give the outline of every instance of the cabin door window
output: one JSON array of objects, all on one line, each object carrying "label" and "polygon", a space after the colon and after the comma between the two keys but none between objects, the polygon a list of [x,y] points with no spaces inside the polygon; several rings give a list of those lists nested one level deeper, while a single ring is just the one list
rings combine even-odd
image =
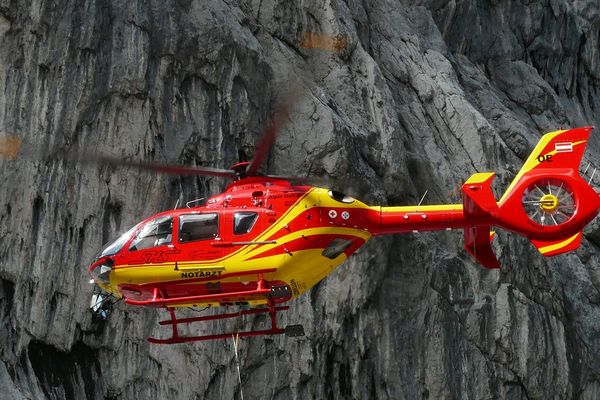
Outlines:
[{"label": "cabin door window", "polygon": [[258,218],[258,213],[254,212],[237,212],[234,216],[234,235],[242,235],[246,234],[250,232],[254,226]]},{"label": "cabin door window", "polygon": [[214,213],[210,213],[206,214],[202,214],[184,215],[180,216],[179,225],[179,242],[183,243],[201,240],[214,239],[218,237],[219,229],[219,223],[218,214]]}]

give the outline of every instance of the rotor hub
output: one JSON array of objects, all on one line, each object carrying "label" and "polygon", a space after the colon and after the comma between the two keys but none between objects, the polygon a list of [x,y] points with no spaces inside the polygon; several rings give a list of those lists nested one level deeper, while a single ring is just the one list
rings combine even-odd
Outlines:
[{"label": "rotor hub", "polygon": [[235,171],[238,180],[242,179],[247,177],[247,169],[250,164],[250,162],[244,162],[246,161],[237,163],[230,167],[231,170]]},{"label": "rotor hub", "polygon": [[557,196],[553,194],[547,193],[549,194],[546,194],[540,198],[540,207],[544,212],[548,213],[552,213],[556,211],[559,205],[559,201]]},{"label": "rotor hub", "polygon": [[562,180],[554,178],[542,178],[532,182],[523,193],[522,204],[525,212],[530,219],[535,223],[542,226],[556,226],[564,224],[571,220],[575,214],[576,210],[576,204],[572,189]]}]

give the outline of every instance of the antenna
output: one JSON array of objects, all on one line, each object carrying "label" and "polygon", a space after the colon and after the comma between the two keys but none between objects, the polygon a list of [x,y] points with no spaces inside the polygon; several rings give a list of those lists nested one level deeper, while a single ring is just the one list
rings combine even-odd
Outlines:
[{"label": "antenna", "polygon": [[588,182],[588,184],[591,184],[593,178],[597,170],[597,168],[594,168],[593,172]]},{"label": "antenna", "polygon": [[591,185],[596,172],[597,172],[597,167],[590,162],[588,162],[588,163],[582,174],[584,176],[586,176],[588,171],[590,168],[590,166],[594,167],[591,176],[589,177],[588,184],[590,184]]},{"label": "antenna", "polygon": [[174,209],[177,209],[180,201],[180,198],[178,198],[176,203]]},{"label": "antenna", "polygon": [[415,209],[415,212],[418,211],[418,207],[421,206],[422,203],[426,196],[428,192],[428,190],[426,190],[419,202]]},{"label": "antenna", "polygon": [[583,175],[587,175],[586,174],[591,164],[591,162],[588,162],[588,163],[584,171],[583,170]]},{"label": "antenna", "polygon": [[198,203],[205,199],[204,198],[201,198],[197,199],[186,202],[186,206],[187,208],[191,208],[191,204]]}]

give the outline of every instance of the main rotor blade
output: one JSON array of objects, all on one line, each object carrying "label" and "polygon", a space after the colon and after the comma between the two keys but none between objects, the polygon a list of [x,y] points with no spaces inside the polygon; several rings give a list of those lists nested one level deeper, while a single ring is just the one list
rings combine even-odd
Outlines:
[{"label": "main rotor blade", "polygon": [[248,166],[246,172],[248,176],[254,176],[258,174],[258,171],[267,157],[272,146],[279,131],[283,125],[283,119],[287,112],[285,114],[279,115],[274,115],[270,123],[264,132],[254,151],[254,157]]},{"label": "main rotor blade", "polygon": [[18,157],[34,161],[65,160],[72,163],[105,165],[125,167],[131,167],[139,169],[174,175],[185,176],[214,176],[235,179],[236,175],[235,171],[227,169],[222,169],[207,167],[195,167],[157,163],[147,161],[131,160],[125,160],[111,156],[94,154],[86,152],[79,152],[60,149],[49,150],[27,143],[23,143],[22,139],[16,136],[10,135],[0,137],[0,158],[14,160]]},{"label": "main rotor blade", "polygon": [[284,125],[289,115],[289,112],[298,101],[300,97],[299,90],[297,87],[296,89],[291,89],[283,102],[279,106],[275,108],[272,119],[264,131],[254,150],[254,156],[247,168],[246,173],[249,176],[253,176],[258,175],[258,172],[268,155],[279,132]]},{"label": "main rotor blade", "polygon": [[231,170],[208,167],[196,167],[177,165],[164,164],[145,161],[134,160],[130,161],[108,156],[98,155],[89,156],[89,155],[77,161],[87,164],[100,164],[116,166],[131,167],[139,169],[180,176],[212,176],[230,178],[236,178],[236,173]]},{"label": "main rotor blade", "polygon": [[300,177],[296,176],[276,175],[268,174],[270,175],[263,175],[268,178],[279,179],[291,182],[295,184],[303,184],[318,185],[329,186],[333,185],[333,181],[329,177],[315,176]]}]

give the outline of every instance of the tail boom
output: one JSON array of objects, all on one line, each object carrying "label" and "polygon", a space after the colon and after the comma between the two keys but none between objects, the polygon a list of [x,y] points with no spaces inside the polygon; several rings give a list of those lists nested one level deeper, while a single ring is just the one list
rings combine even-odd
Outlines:
[{"label": "tail boom", "polygon": [[579,165],[584,154],[591,127],[585,127],[553,132],[544,135],[500,200],[496,201],[491,188],[495,173],[476,173],[463,184],[463,204],[402,207],[371,207],[369,232],[374,235],[419,231],[451,229],[465,229],[465,249],[487,268],[498,268],[499,264],[491,248],[492,237],[491,226],[497,226],[529,238],[544,256],[551,256],[576,249],[581,241],[583,227],[596,217],[600,208],[600,196],[579,174]]}]

